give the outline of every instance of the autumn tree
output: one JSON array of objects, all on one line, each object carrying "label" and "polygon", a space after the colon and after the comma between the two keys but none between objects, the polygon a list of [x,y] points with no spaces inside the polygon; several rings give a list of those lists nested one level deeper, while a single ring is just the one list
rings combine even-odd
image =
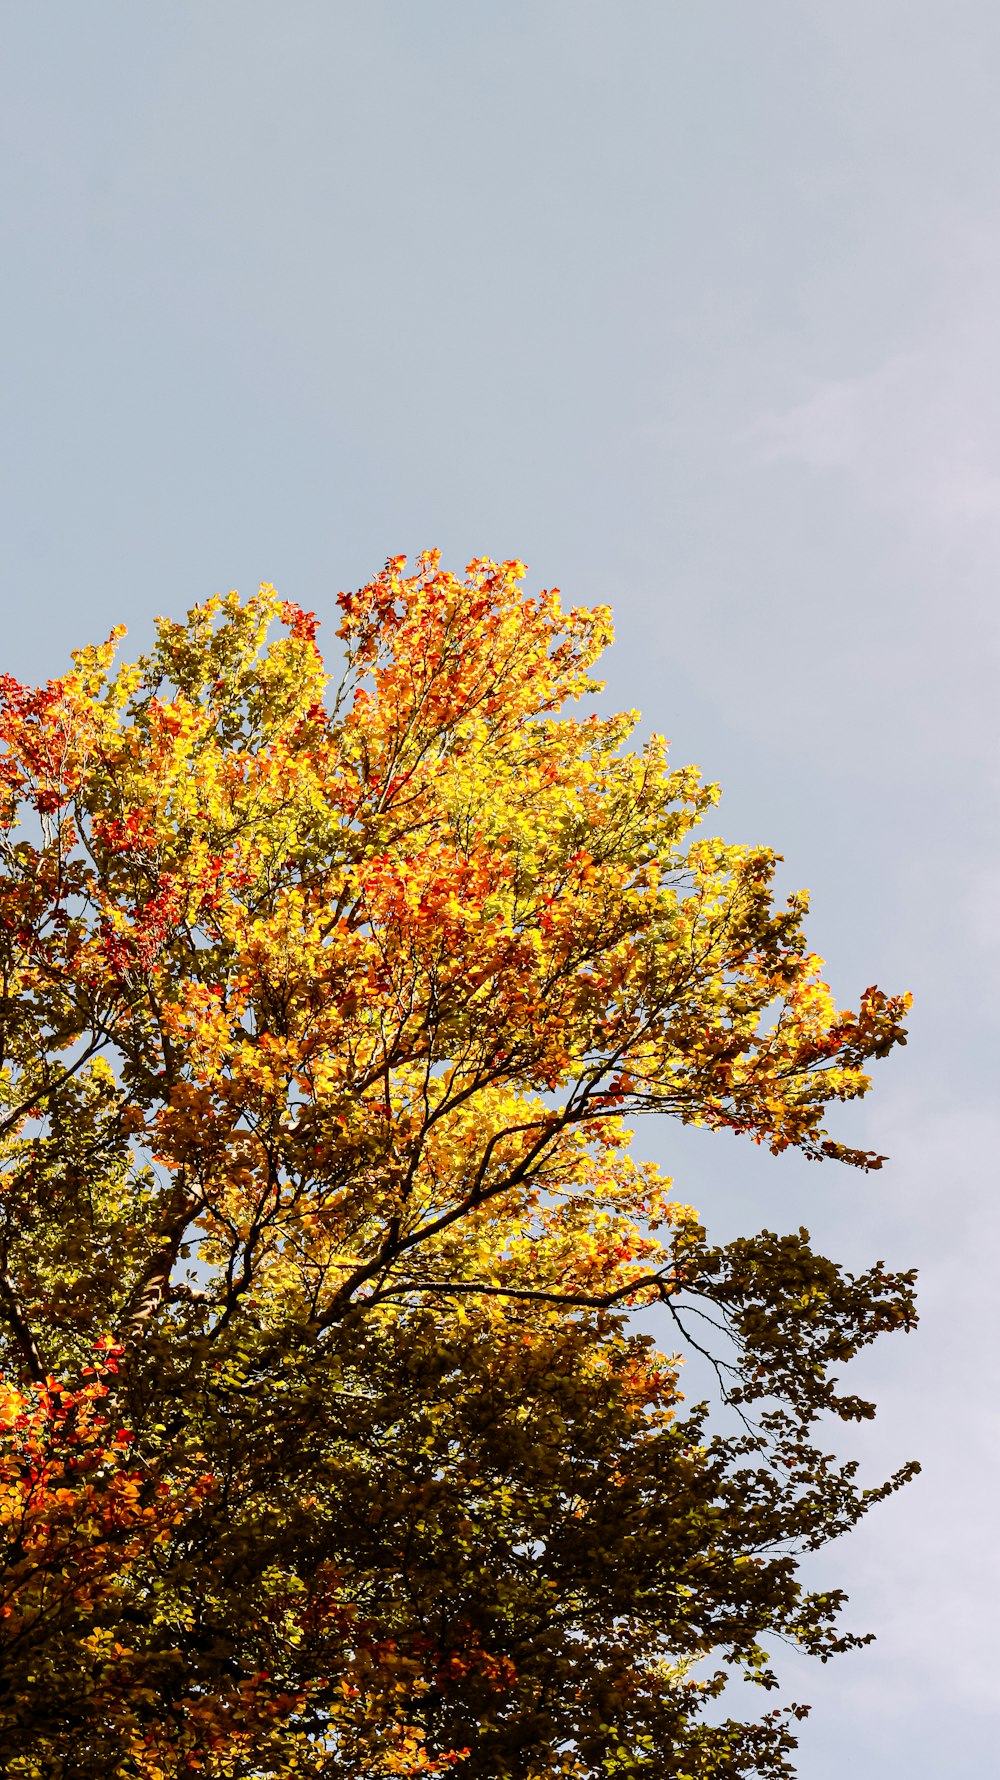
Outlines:
[{"label": "autumn tree", "polygon": [[[0,1752],[13,1780],[451,1774],[482,1780],[788,1774],[795,1709],[727,1719],[723,1683],[734,1672],[774,1688],[768,1648],[788,1639],[823,1659],[859,1641],[839,1624],[842,1597],[804,1587],[797,1556],[840,1534],[907,1474],[868,1491],[817,1443],[817,1418],[872,1414],[836,1377],[859,1347],[914,1318],[910,1274],[846,1273],[797,1234],[762,1233],[719,1247],[654,1166],[632,1157],[627,1119],[647,1112],[865,1169],[879,1162],[824,1134],[826,1106],[865,1093],[867,1063],[901,1041],[905,999],[866,989],[855,1012],[838,1011],[803,935],[805,896],[774,902],[774,853],[697,836],[716,794],[692,769],[670,770],[661,738],[629,752],[635,717],[579,713],[610,630],[607,609],[563,611],[555,592],[525,597],[521,564],[477,561],[458,579],[427,554],[407,577],[403,558],[340,603],[343,677],[329,680],[311,617],[267,588],[198,605],[134,665],[114,666],[120,631],[39,690],[2,680],[0,943],[0,1430]],[[691,1343],[714,1355],[728,1406],[724,1424],[681,1397],[681,1355]],[[656,1311],[664,1352],[629,1319],[636,1306]]]}]

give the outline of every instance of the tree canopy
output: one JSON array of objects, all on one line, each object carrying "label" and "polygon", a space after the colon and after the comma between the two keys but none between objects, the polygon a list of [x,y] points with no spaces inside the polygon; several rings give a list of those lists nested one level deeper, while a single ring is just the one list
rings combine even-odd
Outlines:
[{"label": "tree canopy", "polygon": [[[636,715],[577,714],[611,634],[607,608],[563,610],[556,592],[527,597],[522,564],[476,561],[455,577],[429,552],[408,576],[403,558],[340,602],[341,679],[327,675],[313,617],[266,588],[197,605],[133,665],[115,665],[121,629],[41,689],[0,683],[0,1749],[15,1780],[452,1774],[478,1780],[676,1776],[676,1780],[789,1773],[796,1707],[727,1718],[725,1675],[776,1685],[767,1650],[784,1638],[824,1659],[860,1640],[840,1625],[841,1596],[804,1587],[797,1558],[848,1528],[913,1469],[869,1490],[823,1448],[818,1420],[869,1417],[872,1405],[838,1388],[838,1369],[879,1333],[913,1323],[913,1276],[876,1265],[856,1277],[811,1250],[805,1229],[717,1244],[654,1166],[632,1156],[628,1117],[649,1112],[865,1169],[881,1161],[825,1134],[827,1105],[865,1093],[868,1063],[902,1041],[906,998],[867,988],[854,1011],[839,1011],[804,936],[805,895],[774,900],[775,854],[697,833],[717,794],[692,768],[670,769],[662,738],[629,751]],[[713,1354],[729,1410],[724,1427],[681,1396],[681,1356],[691,1346]],[[630,1318],[654,1305],[665,1351]]]}]

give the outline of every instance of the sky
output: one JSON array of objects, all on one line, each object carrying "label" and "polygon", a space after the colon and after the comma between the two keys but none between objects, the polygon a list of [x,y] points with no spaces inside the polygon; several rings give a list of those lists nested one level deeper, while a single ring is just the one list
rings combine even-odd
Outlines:
[{"label": "sky", "polygon": [[991,1772],[1000,1725],[995,1643],[1000,1577],[995,1510],[1000,1439],[996,1062],[1000,977],[997,681],[1000,536],[1000,8],[985,0],[441,0],[172,0],[171,6],[3,0],[0,9],[2,670],[36,681],[64,670],[69,650],[123,622],[140,648],[157,612],[176,616],[210,593],[270,582],[331,625],[335,598],[396,554],[438,545],[453,568],[475,555],[524,558],[533,586],[557,584],[572,603],[611,602],[617,623],[607,694],[722,784],[721,831],[782,852],[784,886],[812,888],[811,935],[843,1000],[872,983],[915,992],[911,1045],[880,1068],[872,1099],[840,1117],[836,1133],[892,1157],[877,1176],[768,1157],[724,1137],[643,1125],[635,1146],[661,1163],[719,1236],[807,1224],[824,1253],[921,1269],[922,1328],[854,1363],[855,1387],[879,1398],[877,1424],[836,1437],[873,1481],[913,1455],[923,1476],[817,1561],[817,1576],[852,1593],[851,1624],[878,1633],[875,1646],[821,1668],[778,1657],[791,1694],[814,1704],[801,1735],[801,1780],[936,1780]]}]

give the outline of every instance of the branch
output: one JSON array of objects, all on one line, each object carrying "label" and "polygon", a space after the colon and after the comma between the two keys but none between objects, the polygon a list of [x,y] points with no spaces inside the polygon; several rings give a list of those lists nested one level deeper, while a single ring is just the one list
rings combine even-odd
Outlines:
[{"label": "branch", "polygon": [[666,1301],[670,1291],[663,1274],[655,1274],[636,1279],[610,1293],[595,1295],[580,1293],[561,1293],[540,1289],[509,1287],[466,1281],[445,1282],[429,1280],[416,1280],[376,1291],[368,1303],[374,1303],[415,1292],[443,1295],[478,1295],[535,1301],[578,1307],[607,1308],[646,1288],[655,1287],[661,1301]]},{"label": "branch", "polygon": [[108,1041],[106,1037],[97,1037],[72,1064],[61,1071],[57,1081],[46,1083],[0,1122],[0,1138],[7,1136],[38,1106],[74,1077],[95,1053],[99,1052]]},{"label": "branch", "polygon": [[156,1246],[125,1307],[122,1329],[125,1336],[136,1336],[150,1320],[165,1297],[183,1237],[198,1202],[196,1197],[179,1181],[167,1206],[160,1227]]},{"label": "branch", "polygon": [[[326,1327],[339,1319],[345,1306],[349,1304],[355,1292],[377,1274],[385,1271],[410,1250],[424,1244],[486,1201],[512,1189],[528,1177],[532,1165],[554,1132],[558,1132],[566,1121],[537,1120],[496,1133],[489,1141],[476,1177],[464,1200],[402,1239],[387,1238],[378,1254],[369,1261],[359,1265],[356,1270],[339,1288],[333,1303],[320,1321],[320,1327]],[[505,1136],[535,1129],[542,1125],[542,1135],[505,1179],[484,1190],[481,1182],[493,1148]]]},{"label": "branch", "polygon": [[16,1339],[33,1384],[42,1384],[46,1376],[46,1371],[31,1330],[21,1309],[14,1284],[5,1264],[0,1274],[0,1301],[3,1305],[7,1321]]}]

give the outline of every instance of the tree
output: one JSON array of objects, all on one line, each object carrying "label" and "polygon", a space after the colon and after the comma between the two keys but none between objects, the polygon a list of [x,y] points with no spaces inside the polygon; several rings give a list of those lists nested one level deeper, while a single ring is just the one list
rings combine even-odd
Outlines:
[{"label": "tree", "polygon": [[[428,553],[408,578],[402,558],[341,604],[344,678],[331,692],[312,617],[268,589],[198,605],[135,665],[113,667],[120,629],[42,689],[2,681],[0,1338],[3,1370],[0,1748],[11,1777],[467,1774],[471,1780],[788,1774],[795,1707],[742,1723],[713,1706],[729,1671],[775,1686],[764,1641],[790,1638],[823,1659],[860,1641],[837,1622],[843,1597],[804,1589],[796,1554],[836,1536],[910,1473],[870,1490],[814,1443],[818,1416],[869,1417],[872,1405],[839,1391],[834,1371],[879,1333],[913,1323],[912,1277],[876,1266],[856,1278],[811,1251],[806,1230],[716,1245],[654,1167],[631,1156],[626,1118],[649,1111],[867,1169],[881,1161],[824,1135],[825,1106],[866,1091],[865,1064],[900,1043],[906,999],[867,989],[856,1012],[838,1012],[803,936],[804,895],[773,903],[774,854],[695,835],[716,794],[690,769],[669,771],[661,738],[627,752],[633,716],[570,716],[611,633],[607,609],[562,611],[556,592],[525,598],[521,564],[475,561],[459,580]],[[712,1351],[732,1419],[719,1431],[679,1393],[680,1354],[661,1354],[628,1313],[656,1304],[669,1346]]]}]

